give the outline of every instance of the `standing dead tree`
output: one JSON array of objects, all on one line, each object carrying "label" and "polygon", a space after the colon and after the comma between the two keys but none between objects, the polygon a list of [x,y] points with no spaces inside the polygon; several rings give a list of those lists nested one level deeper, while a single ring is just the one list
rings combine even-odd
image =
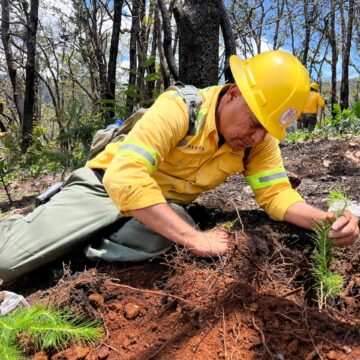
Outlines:
[{"label": "standing dead tree", "polygon": [[338,54],[336,38],[336,20],[335,22],[336,14],[336,0],[330,0],[330,27],[328,36],[331,50],[332,51],[331,64],[331,109],[333,109],[333,105],[337,103],[337,90],[336,86],[337,78],[337,74],[336,70],[338,59]]},{"label": "standing dead tree", "polygon": [[20,123],[23,118],[23,106],[24,102],[23,97],[24,91],[23,86],[20,75],[18,73],[18,67],[16,64],[16,60],[13,53],[11,45],[12,41],[11,37],[10,24],[10,5],[9,0],[1,0],[2,17],[1,26],[1,34],[7,66],[7,68],[12,87],[13,93],[13,99],[17,112]]},{"label": "standing dead tree", "polygon": [[340,90],[340,105],[343,110],[349,107],[349,71],[350,55],[352,39],[353,30],[354,12],[354,0],[349,0],[348,3],[347,19],[348,17],[347,26],[346,24],[344,12],[344,6],[343,2],[340,6],[341,17],[343,41],[342,42],[342,74]]},{"label": "standing dead tree", "polygon": [[25,154],[32,140],[32,133],[34,117],[35,93],[36,67],[36,38],[38,23],[39,0],[31,0],[30,7],[30,13],[28,17],[26,43],[26,51],[27,55],[26,68],[25,96],[24,101],[24,109],[22,125],[22,139],[21,150]]},{"label": "standing dead tree", "polygon": [[228,14],[225,8],[222,0],[218,0],[210,3],[204,0],[187,0],[181,5],[174,7],[174,14],[177,26],[177,31],[179,35],[179,70],[177,71],[173,53],[171,49],[171,38],[172,38],[169,15],[165,7],[163,0],[158,0],[159,6],[162,14],[164,27],[164,50],[169,68],[174,78],[188,84],[192,84],[198,87],[204,87],[217,84],[219,77],[219,39],[220,29],[221,27],[224,39],[226,59],[225,60],[225,77],[230,78],[228,67],[228,60],[230,55],[236,52],[235,40],[232,31]]}]

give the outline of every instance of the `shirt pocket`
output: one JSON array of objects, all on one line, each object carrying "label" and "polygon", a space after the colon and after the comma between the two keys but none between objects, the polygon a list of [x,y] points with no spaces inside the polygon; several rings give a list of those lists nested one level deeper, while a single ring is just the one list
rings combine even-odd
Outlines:
[{"label": "shirt pocket", "polygon": [[229,176],[243,171],[244,169],[242,159],[236,158],[229,158],[219,161],[218,167],[220,171],[228,175]]},{"label": "shirt pocket", "polygon": [[200,186],[207,190],[214,188],[223,182],[231,175],[242,171],[243,167],[241,163],[237,162],[237,163],[225,161],[218,161],[214,160],[207,163],[203,166],[198,169],[196,176],[196,183]]},{"label": "shirt pocket", "polygon": [[166,159],[165,162],[176,168],[190,168],[194,169],[195,168],[199,168],[201,165],[205,160],[203,156],[200,155],[202,154],[186,153],[177,151],[173,151]]}]

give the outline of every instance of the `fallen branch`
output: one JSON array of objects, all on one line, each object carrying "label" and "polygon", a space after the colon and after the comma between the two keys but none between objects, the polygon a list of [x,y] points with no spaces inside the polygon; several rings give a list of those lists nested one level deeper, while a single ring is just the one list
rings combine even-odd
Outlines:
[{"label": "fallen branch", "polygon": [[118,281],[117,279],[111,278],[113,279],[109,279],[111,285],[125,289],[138,292],[146,293],[150,293],[150,294],[173,298],[185,303],[189,304],[191,303],[187,300],[181,297],[167,293],[160,291],[156,291],[143,289],[132,287],[128,285],[114,283],[114,281]]},{"label": "fallen branch", "polygon": [[227,351],[226,344],[226,327],[225,318],[224,309],[222,306],[222,313],[223,329],[223,339],[224,355],[224,359],[228,358],[227,357],[227,354],[226,349]]},{"label": "fallen branch", "polygon": [[302,289],[303,291],[303,287],[299,287],[295,289],[286,293],[283,295],[282,296],[283,298],[284,296],[284,298],[295,294],[301,291]]},{"label": "fallen branch", "polygon": [[261,330],[256,324],[255,321],[254,314],[252,314],[252,322],[255,329],[259,332],[261,337],[262,343],[267,353],[270,357],[270,358],[274,360],[273,354],[271,352],[266,343],[265,337],[263,332]]}]

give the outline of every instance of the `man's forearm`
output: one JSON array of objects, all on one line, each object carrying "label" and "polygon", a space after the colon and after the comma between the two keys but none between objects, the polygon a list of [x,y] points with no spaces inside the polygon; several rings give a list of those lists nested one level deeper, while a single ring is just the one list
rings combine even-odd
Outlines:
[{"label": "man's forearm", "polygon": [[314,225],[326,217],[328,213],[314,207],[310,205],[305,202],[296,202],[288,208],[286,212],[284,217],[284,221],[291,223],[306,229],[313,229]]},{"label": "man's forearm", "polygon": [[288,222],[307,229],[313,229],[315,224],[322,220],[332,222],[331,230],[329,232],[329,236],[333,244],[340,247],[352,245],[359,236],[358,220],[351,212],[345,211],[343,215],[337,218],[334,218],[333,214],[316,208],[304,202],[297,202],[288,208],[283,219]]},{"label": "man's forearm", "polygon": [[198,235],[198,231],[185,221],[177,214],[171,208],[168,204],[159,204],[141,209],[130,211],[130,214],[146,226],[168,239],[186,247],[191,247],[191,239],[196,237]]},{"label": "man's forearm", "polygon": [[166,238],[189,249],[196,255],[209,257],[218,256],[224,254],[228,249],[227,243],[228,239],[228,233],[222,229],[216,228],[203,232],[195,229],[174,212],[168,204],[157,204],[159,205],[150,206],[146,208],[130,211],[130,214],[142,223],[161,235]]}]

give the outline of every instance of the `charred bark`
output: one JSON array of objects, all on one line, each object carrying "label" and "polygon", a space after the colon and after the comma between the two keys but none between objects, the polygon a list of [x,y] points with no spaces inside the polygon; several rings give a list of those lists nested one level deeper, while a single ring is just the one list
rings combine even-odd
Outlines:
[{"label": "charred bark", "polygon": [[337,89],[336,85],[337,79],[336,68],[338,60],[338,53],[336,41],[335,18],[335,12],[336,0],[331,0],[330,19],[330,24],[329,41],[332,53],[331,72],[331,104],[332,114],[334,117],[333,107],[337,102]]},{"label": "charred bark", "polygon": [[194,85],[201,88],[216,84],[218,80],[219,46],[219,34],[220,24],[222,20],[218,3],[201,0],[186,0],[182,7],[174,8],[174,13],[178,28],[179,34],[179,80],[185,83]]},{"label": "charred bark", "polygon": [[[119,41],[121,25],[121,13],[123,4],[123,0],[114,0],[114,8],[113,23],[111,41],[108,64],[107,85],[107,99],[111,100],[115,100],[116,75],[116,68],[118,52]],[[110,118],[114,117],[114,111],[110,111],[109,114]]]},{"label": "charred bark", "polygon": [[9,0],[1,0],[2,15],[1,28],[1,33],[4,49],[8,72],[12,87],[13,93],[13,98],[19,119],[20,123],[23,121],[23,90],[20,79],[17,73],[16,63],[11,47],[10,19],[10,7]]},{"label": "charred bark", "polygon": [[139,35],[140,31],[140,4],[141,0],[133,0],[132,15],[132,23],[130,36],[129,59],[129,79],[128,84],[129,88],[127,97],[126,106],[131,111],[134,104],[134,98],[138,95],[138,91],[134,91],[136,84],[137,59],[137,39]]},{"label": "charred bark", "polygon": [[26,74],[26,80],[24,104],[24,115],[22,125],[22,140],[21,149],[22,153],[26,153],[27,150],[32,141],[32,134],[34,115],[35,91],[36,67],[36,38],[38,22],[38,18],[39,0],[31,0],[31,4],[29,20],[27,26],[27,36],[26,45],[27,51]]},{"label": "charred bark", "polygon": [[234,82],[234,80],[231,72],[229,63],[229,59],[231,55],[236,55],[236,45],[235,38],[228,13],[224,5],[223,0],[218,0],[218,4],[220,13],[220,22],[222,33],[224,39],[225,51],[225,60],[224,69],[225,81],[230,82]]},{"label": "charred bark", "polygon": [[349,0],[348,15],[348,21],[345,35],[343,39],[343,44],[344,44],[343,48],[342,57],[342,77],[340,89],[340,103],[341,109],[349,108],[349,71],[350,55],[352,36],[353,29],[354,11],[354,0]]}]

